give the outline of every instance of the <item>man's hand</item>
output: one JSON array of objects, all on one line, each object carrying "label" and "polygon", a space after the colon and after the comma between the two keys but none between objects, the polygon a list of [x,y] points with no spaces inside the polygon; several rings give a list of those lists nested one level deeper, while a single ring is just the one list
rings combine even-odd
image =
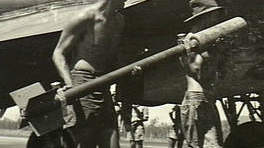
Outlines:
[{"label": "man's hand", "polygon": [[55,96],[55,100],[59,100],[61,103],[62,107],[66,106],[67,105],[67,101],[65,96],[64,93],[66,90],[72,88],[72,86],[66,85],[64,87],[60,88],[57,90],[57,94]]},{"label": "man's hand", "polygon": [[136,77],[137,76],[138,76],[142,75],[143,71],[141,67],[139,66],[134,66],[132,72],[131,70],[131,75]]},{"label": "man's hand", "polygon": [[187,55],[190,53],[191,53],[191,49],[194,48],[198,47],[199,39],[198,41],[198,36],[196,36],[196,35],[192,33],[188,33],[184,39],[183,40],[183,44],[184,42],[183,46],[185,47]]}]

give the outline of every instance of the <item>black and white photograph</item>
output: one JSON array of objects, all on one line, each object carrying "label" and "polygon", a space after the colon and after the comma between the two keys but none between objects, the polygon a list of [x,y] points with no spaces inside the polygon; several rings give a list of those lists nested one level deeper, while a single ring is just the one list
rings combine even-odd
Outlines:
[{"label": "black and white photograph", "polygon": [[259,0],[0,0],[0,148],[264,148],[264,0]]}]

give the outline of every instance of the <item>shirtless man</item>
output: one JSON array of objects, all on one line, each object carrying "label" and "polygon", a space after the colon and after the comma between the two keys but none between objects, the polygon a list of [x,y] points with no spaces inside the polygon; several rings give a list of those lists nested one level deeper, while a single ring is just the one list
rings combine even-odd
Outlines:
[{"label": "shirtless man", "polygon": [[[185,96],[182,103],[181,114],[181,118],[184,136],[187,143],[188,147],[193,148],[222,148],[222,137],[221,124],[218,112],[215,103],[216,99],[214,95],[214,83],[217,78],[217,51],[213,46],[208,46],[205,52],[193,52],[186,50],[186,56],[182,57],[182,61],[186,71],[187,89]],[[222,9],[218,5],[215,0],[190,0],[189,3],[193,11],[193,16],[189,19],[187,19],[187,22],[192,24],[191,32],[195,33],[212,26],[217,24],[222,20],[224,15]],[[195,38],[195,36],[190,33],[183,40],[185,48],[188,49],[192,46],[189,42],[191,38]]]},{"label": "shirtless man", "polygon": [[[124,5],[124,0],[94,0],[94,3],[89,6],[86,10],[81,12],[78,16],[71,16],[73,19],[63,31],[53,54],[53,60],[57,69],[65,84],[64,89],[70,88],[92,80],[113,70],[115,62],[115,56],[117,55],[119,42],[124,23],[123,22],[123,18],[119,11]],[[98,146],[100,148],[119,148],[119,140],[115,113],[108,85],[98,89],[84,97],[77,99],[69,106],[67,106],[67,116],[65,117],[67,130],[71,135],[76,147],[81,148],[94,148]]]},{"label": "shirtless man", "polygon": [[215,105],[215,98],[212,92],[205,87],[203,87],[203,83],[201,83],[201,73],[202,65],[206,58],[208,58],[208,53],[203,53],[201,54],[197,53],[193,53],[192,57],[187,58],[194,58],[187,64],[189,71],[186,76],[187,84],[187,90],[184,98],[182,103],[181,114],[181,118],[184,136],[187,143],[188,147],[193,148],[221,148],[222,141],[220,141],[221,137],[221,131],[219,131],[220,127],[220,120],[218,112]]}]

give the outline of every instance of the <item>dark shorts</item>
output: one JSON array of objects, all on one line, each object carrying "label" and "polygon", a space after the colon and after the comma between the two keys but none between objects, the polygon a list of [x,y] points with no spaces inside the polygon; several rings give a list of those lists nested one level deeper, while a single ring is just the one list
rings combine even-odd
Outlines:
[{"label": "dark shorts", "polygon": [[[75,100],[72,105],[67,106],[67,108],[66,127],[70,127],[75,125],[80,126],[82,125],[94,127],[95,126],[100,126],[101,128],[108,127],[115,127],[117,126],[115,113],[113,103],[109,89],[109,85],[105,87],[96,89],[91,93],[81,98]],[[87,71],[82,71],[72,70],[71,72],[73,83],[73,87],[77,86],[86,82],[88,82],[95,79],[97,77]]]},{"label": "dark shorts", "polygon": [[[116,115],[114,109],[113,103],[110,92],[108,86],[105,87],[99,88],[95,90],[91,93],[81,98],[75,100],[72,105],[68,105],[67,108],[66,124],[65,129],[69,134],[75,145],[74,147],[83,148],[89,147],[90,148],[96,148],[97,145],[101,148],[119,148],[119,140],[118,135]],[[73,83],[73,87],[77,86],[84,83],[95,79],[96,76],[87,71],[81,71],[73,70],[71,72]]]}]

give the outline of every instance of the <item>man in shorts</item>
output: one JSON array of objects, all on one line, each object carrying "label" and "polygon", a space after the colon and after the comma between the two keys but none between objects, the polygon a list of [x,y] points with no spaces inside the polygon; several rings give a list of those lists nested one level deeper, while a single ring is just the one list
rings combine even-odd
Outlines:
[{"label": "man in shorts", "polygon": [[192,33],[188,34],[183,41],[186,48],[186,55],[181,57],[182,62],[186,72],[187,88],[182,104],[181,113],[181,117],[184,136],[188,147],[193,148],[222,148],[222,137],[221,124],[218,111],[215,105],[214,87],[214,83],[217,79],[217,62],[216,58],[217,54],[217,49],[213,49],[212,50],[213,46],[208,46],[204,51],[206,52],[192,52],[187,50],[191,47],[189,40],[196,37],[192,34],[198,32],[202,30],[210,27],[219,23],[223,19],[224,13],[223,8],[219,6],[215,0],[190,0],[189,3],[190,8],[193,10],[193,16],[185,21],[188,25],[192,26],[191,31]]},{"label": "man in shorts", "polygon": [[127,137],[130,142],[130,147],[133,148],[143,148],[144,135],[145,133],[144,126],[144,122],[148,121],[149,116],[149,112],[147,107],[136,105],[132,105],[131,121],[130,123],[131,125],[129,130],[128,131]]},{"label": "man in shorts", "polygon": [[[105,74],[114,70],[116,62],[116,57],[119,50],[118,46],[122,34],[124,23],[123,17],[118,11],[124,7],[124,0],[92,0],[90,5],[85,10],[80,12],[78,16],[69,16],[73,18],[63,31],[53,54],[53,60],[65,85],[63,89],[65,90],[93,80]],[[108,84],[95,90],[91,93],[81,98],[77,98],[68,105],[65,119],[66,123],[65,126],[66,130],[70,135],[76,147],[81,148],[119,148],[119,139],[116,116]]]},{"label": "man in shorts", "polygon": [[181,125],[180,110],[180,106],[179,105],[175,105],[172,109],[172,110],[169,114],[171,120],[173,124],[171,129],[169,130],[168,139],[168,148],[174,148],[176,144],[177,146],[177,148],[182,148],[183,144],[183,139],[184,141]]}]

